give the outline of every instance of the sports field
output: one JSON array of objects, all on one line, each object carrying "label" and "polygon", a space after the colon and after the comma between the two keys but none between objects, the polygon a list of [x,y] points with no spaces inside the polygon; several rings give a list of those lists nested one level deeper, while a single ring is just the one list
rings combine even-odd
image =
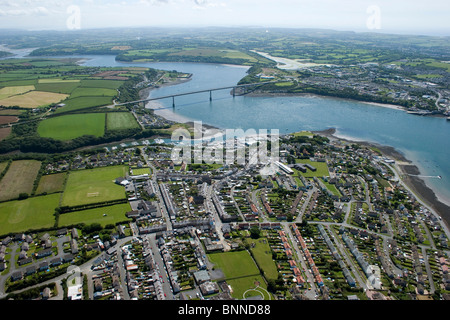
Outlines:
[{"label": "sports field", "polygon": [[49,195],[30,198],[23,200],[9,201],[0,203],[0,234],[5,234],[26,231],[30,229],[38,229],[52,227],[54,224],[55,219],[54,215],[55,209],[58,205],[60,194],[53,194]]},{"label": "sports field", "polygon": [[88,225],[94,223],[100,223],[103,227],[109,224],[113,224],[124,221],[129,220],[125,215],[125,213],[131,210],[130,204],[126,203],[125,204],[121,204],[104,207],[85,210],[77,211],[61,214],[59,217],[59,227],[68,226],[81,223],[84,223]]},{"label": "sports field", "polygon": [[12,199],[16,199],[20,193],[24,193],[31,194],[33,189],[33,185],[41,166],[41,162],[34,160],[18,160],[12,162],[8,170],[0,182],[0,201],[3,201]]},{"label": "sports field", "polygon": [[18,106],[24,108],[35,108],[48,105],[52,103],[57,103],[67,98],[69,96],[66,94],[56,93],[50,92],[32,91],[22,94],[16,95],[6,98],[0,100],[0,105],[7,106],[7,107],[12,106]]},{"label": "sports field", "polygon": [[137,122],[135,118],[131,113],[125,112],[112,112],[106,114],[106,118],[107,128],[109,130],[123,129],[134,128],[139,128],[139,124]]},{"label": "sports field", "polygon": [[225,275],[227,279],[238,278],[253,275],[259,275],[259,271],[256,265],[247,251],[243,250],[244,251],[237,251],[216,253],[208,254],[209,261],[215,264],[215,268],[221,269]]},{"label": "sports field", "polygon": [[56,117],[46,119],[40,122],[37,131],[40,136],[61,140],[70,140],[85,135],[93,135],[99,137],[104,135],[105,125],[105,113],[91,113],[89,114],[75,114]]},{"label": "sports field", "polygon": [[125,188],[114,183],[116,178],[125,176],[129,167],[125,166],[112,166],[110,167],[106,167],[91,169],[70,172],[67,181],[62,200],[62,206],[72,206],[95,203],[125,198]]}]

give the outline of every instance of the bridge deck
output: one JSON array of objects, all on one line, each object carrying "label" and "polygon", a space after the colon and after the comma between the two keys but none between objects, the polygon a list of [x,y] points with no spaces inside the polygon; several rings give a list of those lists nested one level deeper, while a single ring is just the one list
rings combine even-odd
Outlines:
[{"label": "bridge deck", "polygon": [[231,89],[243,87],[253,86],[260,85],[278,82],[276,81],[268,81],[268,82],[237,85],[223,87],[194,91],[175,94],[145,99],[127,102],[120,103],[116,103],[117,106],[120,106],[130,104],[138,104],[138,103],[164,99],[193,94],[222,90],[227,89]]}]

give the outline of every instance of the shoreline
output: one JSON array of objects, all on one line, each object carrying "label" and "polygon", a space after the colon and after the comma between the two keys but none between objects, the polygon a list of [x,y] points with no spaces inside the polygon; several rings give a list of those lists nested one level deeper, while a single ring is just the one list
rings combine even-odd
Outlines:
[{"label": "shoreline", "polygon": [[[372,142],[353,140],[335,135],[337,130],[332,128],[320,131],[311,131],[314,133],[323,135],[329,138],[348,142],[352,142],[370,147],[374,147],[382,153],[382,155],[396,160],[395,169],[402,178],[398,180],[403,182],[407,188],[415,195],[416,199],[441,218],[450,230],[450,205],[439,199],[435,191],[427,185],[425,181],[419,177],[409,175],[412,174],[420,174],[419,168],[410,160],[406,158],[403,154],[393,147],[387,146]],[[406,108],[397,105],[387,104],[334,97],[325,96],[307,93],[255,93],[253,92],[245,95],[257,97],[303,96],[339,99],[360,102],[379,107],[394,109],[406,112]],[[144,107],[153,109],[156,114],[168,120],[181,123],[192,125],[195,120],[178,115],[166,109],[158,109],[151,106],[149,101]],[[191,80],[191,77],[184,80],[179,80],[164,84],[161,86],[171,86]],[[222,129],[202,123],[204,129],[214,129],[220,132]],[[147,97],[149,96],[151,91],[157,88],[145,88]]]},{"label": "shoreline", "polygon": [[[163,106],[156,104],[158,103],[154,101],[150,101],[145,104],[144,108],[153,110],[154,114],[164,118],[167,120],[180,123],[186,123],[194,121],[194,120],[177,114],[173,112],[168,108],[160,108]],[[139,91],[139,95],[141,99],[145,99],[149,98],[152,91],[164,87],[171,86],[187,82],[192,79],[192,74],[190,77],[181,79],[179,77],[177,80],[162,84],[158,88],[154,87],[147,87]]]},{"label": "shoreline", "polygon": [[[407,113],[415,110],[408,110],[406,107],[399,105],[385,103],[375,102],[360,100],[352,98],[346,98],[329,95],[322,95],[314,93],[299,93],[277,92],[251,92],[242,95],[253,97],[301,97],[322,98],[326,99],[326,98],[343,100],[346,101],[363,103],[369,105],[386,108],[402,111]],[[443,114],[437,113],[428,113],[430,114],[417,115],[420,116],[427,116],[432,117],[447,118],[447,116]]]},{"label": "shoreline", "polygon": [[441,217],[446,226],[450,229],[450,206],[439,199],[434,190],[427,185],[424,180],[419,177],[411,176],[420,174],[419,168],[410,160],[405,157],[401,152],[390,146],[381,145],[376,143],[365,141],[357,141],[344,138],[335,135],[337,129],[331,128],[320,131],[312,131],[313,133],[325,136],[331,139],[360,144],[369,147],[373,147],[380,151],[382,155],[393,159],[396,161],[394,170],[398,171],[399,176],[399,181],[404,183],[405,186],[413,193],[417,200],[423,204],[434,213]]}]

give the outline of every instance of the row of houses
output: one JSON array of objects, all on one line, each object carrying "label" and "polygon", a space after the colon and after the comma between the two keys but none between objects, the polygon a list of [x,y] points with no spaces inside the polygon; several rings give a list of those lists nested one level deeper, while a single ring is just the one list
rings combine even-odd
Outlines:
[{"label": "row of houses", "polygon": [[298,242],[306,260],[307,261],[313,275],[316,282],[319,287],[324,287],[324,284],[323,279],[308,249],[306,243],[299,230],[296,224],[292,224],[292,229]]},{"label": "row of houses", "polygon": [[382,285],[380,277],[379,270],[378,266],[372,265],[368,263],[363,254],[359,251],[357,246],[351,238],[345,233],[343,233],[342,238],[345,243],[349,249],[349,250],[353,255],[361,268],[366,275],[367,276],[368,284],[369,285],[376,289],[381,289],[381,285]]},{"label": "row of houses", "polygon": [[303,277],[301,270],[297,267],[297,262],[293,259],[293,255],[291,247],[287,239],[285,232],[282,230],[280,230],[279,233],[285,252],[289,260],[288,260],[291,269],[294,274],[295,281],[296,283],[299,287],[303,287],[306,281]]},{"label": "row of houses", "polygon": [[[131,300],[145,299],[149,299],[153,298],[159,300],[164,300],[165,296],[163,288],[152,252],[149,240],[145,237],[143,240],[135,239],[131,244],[123,246],[121,250],[124,267],[126,271],[125,280],[129,296]],[[137,250],[142,250],[139,252],[134,252]],[[133,245],[138,244],[136,247]],[[138,258],[141,261],[137,261]]]},{"label": "row of houses", "polygon": [[342,270],[344,276],[346,280],[350,287],[355,287],[356,283],[350,272],[338,251],[334,245],[333,241],[330,238],[324,228],[323,225],[319,224],[318,229],[321,235],[328,247],[334,258],[335,258],[339,265]]}]

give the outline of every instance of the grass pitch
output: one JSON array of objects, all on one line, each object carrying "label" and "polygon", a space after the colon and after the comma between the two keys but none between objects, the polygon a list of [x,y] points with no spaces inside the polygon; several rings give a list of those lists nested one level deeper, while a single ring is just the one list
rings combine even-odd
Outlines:
[{"label": "grass pitch", "polygon": [[254,275],[259,275],[259,270],[250,255],[246,250],[241,251],[236,251],[207,254],[209,259],[215,265],[216,268],[220,268],[228,279],[238,278],[243,277]]},{"label": "grass pitch", "polygon": [[125,197],[125,191],[124,187],[115,184],[114,180],[118,177],[122,177],[126,175],[128,168],[127,166],[113,166],[109,167],[106,167],[76,171],[70,172],[63,195],[61,206],[72,206],[95,203],[126,198]]},{"label": "grass pitch", "polygon": [[271,295],[267,291],[267,287],[263,278],[260,273],[258,268],[248,252],[249,251],[244,250],[242,251],[236,251],[208,254],[208,259],[215,264],[215,268],[220,268],[225,275],[226,282],[232,287],[232,296],[238,299],[249,298],[247,297],[261,295],[265,299],[271,299]]},{"label": "grass pitch", "polygon": [[124,129],[135,128],[139,128],[139,124],[137,122],[135,118],[131,113],[125,112],[112,112],[106,114],[106,121],[107,129],[109,130]]},{"label": "grass pitch", "polygon": [[35,197],[22,200],[11,201],[0,203],[0,234],[6,234],[14,232],[23,232],[32,229],[38,229],[52,227],[55,221],[54,213],[59,201],[60,194],[52,194],[50,195]]}]

